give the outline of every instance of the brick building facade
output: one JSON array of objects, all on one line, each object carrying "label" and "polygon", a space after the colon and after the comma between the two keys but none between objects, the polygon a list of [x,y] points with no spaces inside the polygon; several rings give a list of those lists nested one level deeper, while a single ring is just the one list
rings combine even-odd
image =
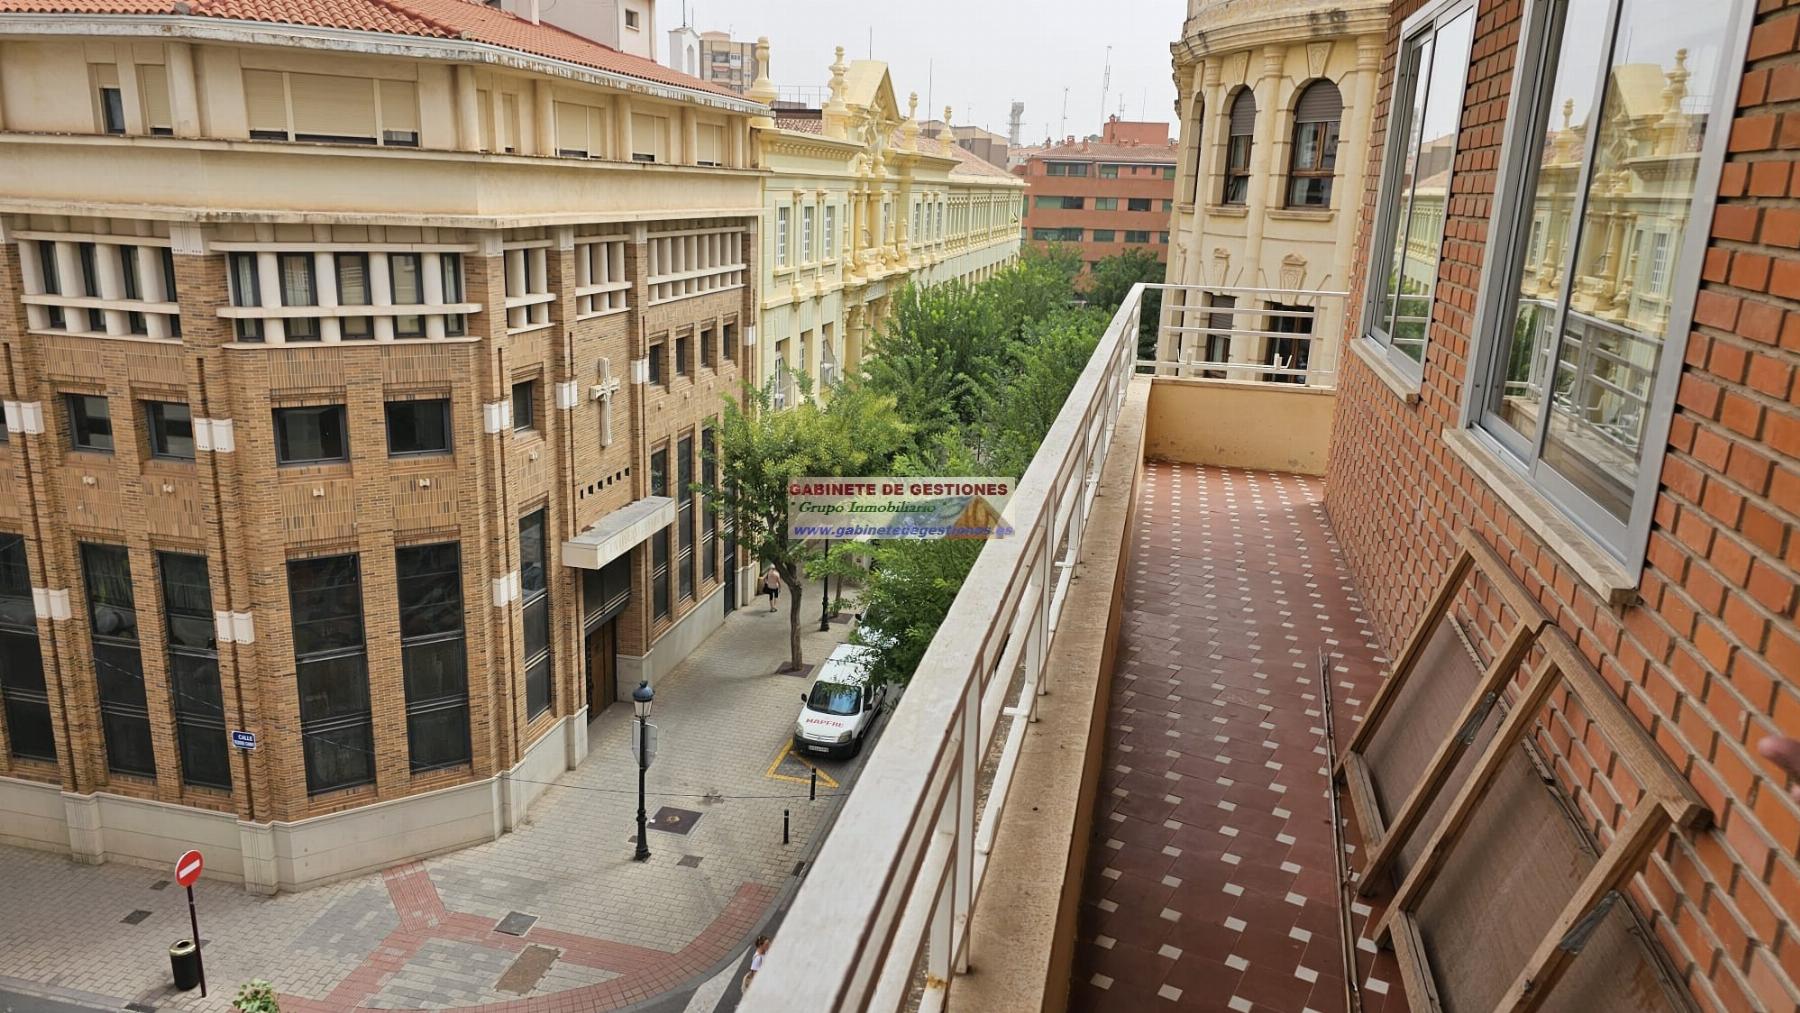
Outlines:
[{"label": "brick building facade", "polygon": [[[209,871],[263,891],[307,885],[490,838],[516,825],[544,783],[585,756],[587,719],[675,664],[724,619],[741,577],[728,528],[688,486],[707,477],[711,422],[753,373],[754,276],[761,197],[747,121],[760,108],[638,59],[473,4],[457,41],[371,3],[363,28],[288,49],[233,18],[201,17],[172,27],[153,15],[94,30],[52,16],[0,11],[6,160],[20,168],[0,221],[0,377],[6,420],[0,461],[0,840],[68,851],[82,861],[164,862],[188,842],[206,849]],[[70,103],[13,104],[28,83],[74,93]],[[184,177],[209,181],[180,205],[162,187]],[[284,114],[296,128],[276,138],[259,118]],[[334,136],[318,136],[299,121],[329,114]],[[255,749],[228,748],[227,731],[255,734]],[[172,40],[134,41],[134,28],[175,31]],[[504,60],[476,39],[504,38]]]},{"label": "brick building facade", "polygon": [[[1587,4],[1498,0],[1427,4],[1395,3],[1380,72],[1357,253],[1326,500],[1378,626],[1392,645],[1407,636],[1455,555],[1458,532],[1469,528],[1494,547],[1557,626],[1570,637],[1712,811],[1711,827],[1668,834],[1628,893],[1694,1003],[1707,1010],[1793,1009],[1800,1000],[1800,813],[1785,773],[1756,752],[1760,736],[1800,733],[1800,630],[1795,621],[1800,573],[1800,289],[1800,177],[1793,176],[1800,96],[1799,15],[1776,0],[1694,6],[1643,0]],[[1633,791],[1618,759],[1583,738],[1581,716],[1563,711],[1537,737],[1596,840],[1619,831]],[[1494,655],[1501,597],[1481,588],[1458,605],[1484,654]],[[1416,59],[1430,41],[1446,74]]]},{"label": "brick building facade", "polygon": [[1016,170],[1028,182],[1022,226],[1025,240],[1037,246],[1062,245],[1079,250],[1084,272],[1106,257],[1136,249],[1151,253],[1162,263],[1168,260],[1170,219],[1175,192],[1176,148],[1168,141],[1166,125],[1127,122],[1114,119],[1105,124],[1101,141],[1068,141],[1034,153]]}]

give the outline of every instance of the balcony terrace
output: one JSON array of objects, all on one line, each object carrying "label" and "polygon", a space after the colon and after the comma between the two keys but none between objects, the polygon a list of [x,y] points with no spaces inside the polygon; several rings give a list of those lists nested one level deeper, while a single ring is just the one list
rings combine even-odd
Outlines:
[{"label": "balcony terrace", "polygon": [[[1535,1009],[1588,935],[1557,936],[1572,911],[1588,929],[1608,919],[1607,946],[1635,927],[1628,905],[1595,902],[1624,888],[1618,869],[1577,826],[1569,866],[1545,873],[1545,901],[1516,903],[1480,869],[1516,870],[1533,859],[1494,849],[1505,833],[1473,816],[1478,855],[1447,858],[1462,832],[1413,833],[1449,811],[1464,823],[1484,792],[1513,769],[1510,733],[1528,723],[1487,717],[1514,699],[1532,716],[1546,696],[1506,696],[1529,647],[1521,632],[1457,714],[1485,659],[1475,627],[1534,610],[1496,584],[1451,614],[1454,586],[1433,596],[1445,620],[1399,652],[1401,671],[1422,657],[1426,679],[1386,678],[1388,645],[1365,609],[1323,503],[1341,293],[1166,288],[1156,361],[1136,360],[1141,285],[1117,314],[1013,498],[1015,538],[990,544],[969,576],[794,903],[742,1010],[784,1010],[1404,1010],[1437,979],[1448,989],[1442,1008]],[[1437,869],[1525,928],[1494,944],[1485,978],[1454,962],[1470,933],[1428,934],[1466,921],[1468,896],[1388,915],[1389,882],[1355,875],[1378,852],[1416,905]],[[1335,764],[1371,713],[1371,732],[1397,727],[1420,740],[1344,777]],[[1558,994],[1559,1003],[1611,992],[1599,953]],[[1529,693],[1543,694],[1559,674],[1584,687],[1553,647]],[[1314,330],[1243,319],[1254,304],[1309,318]],[[1506,796],[1501,824],[1535,805]],[[1373,811],[1369,848],[1354,816]],[[1393,779],[1396,770],[1418,773],[1417,787]],[[1617,731],[1604,705],[1592,723]]]}]

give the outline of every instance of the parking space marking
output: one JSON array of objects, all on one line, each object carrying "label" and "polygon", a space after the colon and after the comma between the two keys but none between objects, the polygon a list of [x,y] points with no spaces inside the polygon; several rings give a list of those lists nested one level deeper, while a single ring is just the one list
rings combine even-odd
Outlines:
[{"label": "parking space marking", "polygon": [[778,772],[782,764],[790,759],[811,770],[816,770],[821,787],[839,788],[840,784],[825,771],[803,756],[793,753],[793,743],[791,738],[786,741],[765,774],[767,778],[799,784],[810,784],[810,776],[798,776]]}]

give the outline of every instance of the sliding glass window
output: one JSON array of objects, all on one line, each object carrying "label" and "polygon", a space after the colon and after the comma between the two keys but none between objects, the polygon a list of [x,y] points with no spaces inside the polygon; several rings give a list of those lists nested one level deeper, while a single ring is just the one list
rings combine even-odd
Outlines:
[{"label": "sliding glass window", "polygon": [[396,549],[396,575],[411,769],[416,772],[467,763],[470,758],[466,654],[459,543],[451,542]]},{"label": "sliding glass window", "polygon": [[94,665],[108,768],[112,772],[152,777],[156,774],[137,625],[138,620],[128,552],[124,546],[81,544],[80,552],[89,616]]},{"label": "sliding glass window", "polygon": [[162,552],[157,555],[166,626],[170,691],[184,784],[229,789],[232,783],[224,704],[221,689],[215,625],[207,559],[202,555]]}]

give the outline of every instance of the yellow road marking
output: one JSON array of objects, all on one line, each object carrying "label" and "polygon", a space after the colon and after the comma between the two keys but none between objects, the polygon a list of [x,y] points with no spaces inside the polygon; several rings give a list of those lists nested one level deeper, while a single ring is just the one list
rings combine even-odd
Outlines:
[{"label": "yellow road marking", "polygon": [[790,758],[803,766],[816,771],[821,787],[836,788],[840,786],[830,775],[803,756],[792,752],[793,744],[791,738],[784,744],[765,774],[766,778],[802,784],[810,784],[811,777],[777,773],[783,762]]}]

